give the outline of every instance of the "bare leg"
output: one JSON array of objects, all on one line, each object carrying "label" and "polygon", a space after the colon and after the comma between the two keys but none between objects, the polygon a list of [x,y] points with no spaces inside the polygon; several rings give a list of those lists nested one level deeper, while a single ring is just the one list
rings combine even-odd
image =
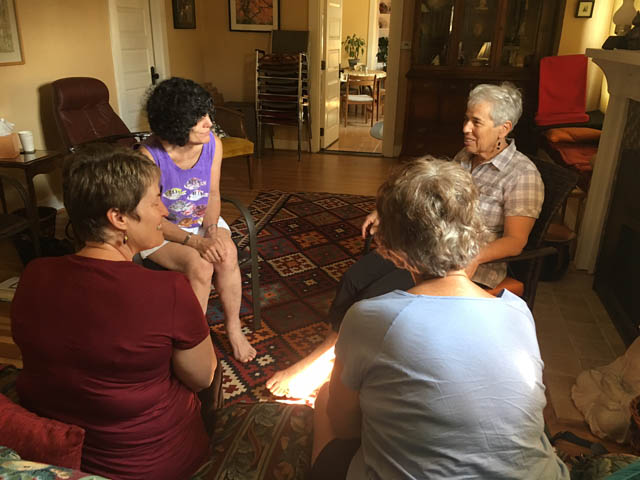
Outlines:
[{"label": "bare leg", "polygon": [[240,271],[237,259],[237,250],[231,238],[230,231],[220,228],[217,234],[223,236],[227,247],[227,255],[222,262],[213,264],[215,273],[213,280],[215,287],[219,294],[225,318],[225,325],[235,358],[243,363],[253,360],[256,355],[256,351],[247,340],[241,328],[241,322],[239,317],[241,302],[242,285]]},{"label": "bare leg", "polygon": [[329,383],[327,382],[320,389],[316,398],[314,409],[314,425],[311,464],[313,465],[322,449],[332,440],[337,437],[332,427],[328,416],[327,409],[329,393]]},{"label": "bare leg", "polygon": [[[319,345],[308,355],[299,361],[287,368],[277,372],[265,383],[271,393],[277,396],[288,396],[290,384],[295,381],[299,374],[312,365],[317,361],[335,345],[339,334],[329,327],[329,331],[324,341]],[[308,392],[297,392],[297,396],[306,396],[318,386],[318,384],[308,386],[311,390]],[[322,382],[324,378],[317,378],[318,382]]]},{"label": "bare leg", "polygon": [[170,270],[184,273],[187,277],[204,313],[206,314],[207,306],[210,293],[211,279],[213,272],[213,266],[207,261],[201,258],[198,252],[193,248],[170,242],[149,256],[152,261]]}]

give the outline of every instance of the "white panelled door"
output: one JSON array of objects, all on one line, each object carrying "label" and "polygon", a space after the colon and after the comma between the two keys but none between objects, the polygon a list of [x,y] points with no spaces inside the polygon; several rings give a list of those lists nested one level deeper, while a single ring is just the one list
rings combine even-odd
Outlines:
[{"label": "white panelled door", "polygon": [[155,72],[155,61],[150,12],[149,0],[110,0],[110,12],[114,66],[118,91],[118,101],[120,116],[131,131],[143,131],[149,129],[144,112],[144,102],[146,91],[152,83],[152,72]]},{"label": "white panelled door", "polygon": [[323,0],[326,2],[323,49],[323,60],[326,66],[322,76],[322,86],[324,94],[324,113],[322,117],[324,132],[322,139],[322,148],[326,148],[336,141],[339,136],[340,114],[340,78],[339,71],[341,56],[341,38],[342,0]]}]

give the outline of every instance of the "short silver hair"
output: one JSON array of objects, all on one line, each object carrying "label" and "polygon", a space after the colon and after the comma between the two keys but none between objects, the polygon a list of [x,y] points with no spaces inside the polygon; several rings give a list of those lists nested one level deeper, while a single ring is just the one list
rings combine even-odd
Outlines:
[{"label": "short silver hair", "polygon": [[519,89],[509,82],[504,82],[500,85],[486,84],[478,85],[469,92],[468,106],[474,106],[482,102],[488,102],[491,106],[490,116],[495,126],[502,125],[509,120],[514,128],[522,113],[522,95]]},{"label": "short silver hair", "polygon": [[484,227],[478,207],[478,193],[470,173],[454,162],[427,157],[423,157],[404,165],[393,171],[389,177],[378,190],[377,207],[380,223],[375,236],[382,255],[393,260],[386,252],[400,253],[412,270],[424,277],[444,277],[448,271],[463,269],[478,253],[483,241]]}]

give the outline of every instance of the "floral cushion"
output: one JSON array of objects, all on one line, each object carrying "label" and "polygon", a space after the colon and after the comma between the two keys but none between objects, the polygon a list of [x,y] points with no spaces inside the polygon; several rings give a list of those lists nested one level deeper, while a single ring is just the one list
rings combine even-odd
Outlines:
[{"label": "floral cushion", "polygon": [[22,460],[16,452],[6,447],[0,446],[0,478],[3,480],[100,480],[108,480],[103,477],[89,474],[76,470],[41,463]]},{"label": "floral cushion", "polygon": [[312,440],[312,423],[313,411],[309,406],[278,403],[258,403],[254,404],[237,404],[222,409],[217,412],[211,447],[212,453],[210,459],[190,480],[254,479],[277,480],[303,480],[309,472]]}]

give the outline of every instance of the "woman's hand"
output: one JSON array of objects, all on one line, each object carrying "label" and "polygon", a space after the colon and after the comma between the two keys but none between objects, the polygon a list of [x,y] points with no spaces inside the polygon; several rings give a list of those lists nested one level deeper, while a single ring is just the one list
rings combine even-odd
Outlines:
[{"label": "woman's hand", "polygon": [[367,234],[374,235],[378,228],[379,222],[378,212],[375,210],[369,214],[365,219],[362,226],[362,237],[366,239]]},{"label": "woman's hand", "polygon": [[189,245],[196,249],[199,252],[200,256],[211,263],[217,263],[221,262],[226,258],[227,250],[223,241],[216,234],[214,238],[210,234],[207,238],[199,235],[194,235],[189,243]]}]

